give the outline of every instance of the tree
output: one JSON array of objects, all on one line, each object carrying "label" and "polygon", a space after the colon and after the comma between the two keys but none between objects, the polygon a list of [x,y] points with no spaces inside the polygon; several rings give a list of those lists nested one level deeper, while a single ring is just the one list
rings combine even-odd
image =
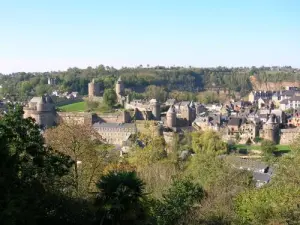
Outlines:
[{"label": "tree", "polygon": [[26,95],[28,95],[32,89],[33,86],[32,85],[29,81],[23,81],[21,84],[21,89],[20,91]]},{"label": "tree", "polygon": [[53,202],[50,205],[54,195],[58,195],[60,190],[56,184],[59,178],[67,174],[73,162],[70,158],[47,147],[45,147],[43,138],[37,126],[31,118],[23,119],[23,111],[21,106],[17,105],[9,105],[7,114],[0,119],[0,184],[1,188],[0,197],[0,214],[1,224],[45,224],[47,217],[51,217],[50,213],[57,213],[56,209],[57,205]]},{"label": "tree", "polygon": [[145,208],[143,204],[144,192],[144,185],[143,181],[139,179],[134,171],[128,172],[115,172],[113,171],[102,177],[97,184],[99,191],[96,198],[94,205],[97,209],[97,220],[101,225],[104,224],[118,225],[120,224],[124,225],[135,224],[143,224],[143,222],[146,218]]},{"label": "tree", "polygon": [[209,152],[202,152],[194,155],[187,163],[184,175],[192,178],[194,182],[199,183],[204,189],[205,187],[206,194],[205,198],[201,201],[201,207],[196,207],[189,213],[185,217],[186,224],[222,224],[226,225],[231,224],[236,220],[236,214],[234,210],[234,202],[233,200],[236,195],[254,186],[252,179],[252,174],[246,171],[234,169],[228,162],[227,164],[226,158],[217,156]]},{"label": "tree", "polygon": [[106,105],[110,107],[114,106],[115,105],[117,101],[117,97],[116,92],[112,89],[105,89],[103,96],[103,100]]},{"label": "tree", "polygon": [[270,187],[264,187],[260,189],[255,189],[244,192],[237,196],[236,200],[236,211],[240,219],[240,224],[250,225],[261,224],[299,224],[300,220],[299,214],[300,212],[299,206],[300,196],[300,191],[299,186],[292,185],[286,184],[288,185],[282,186],[273,185]]},{"label": "tree", "polygon": [[138,168],[140,168],[154,163],[158,161],[167,157],[167,154],[165,150],[165,143],[163,138],[161,137],[153,137],[146,135],[141,135],[139,137],[138,136],[139,142],[143,143],[144,147],[139,147],[141,146],[136,145],[129,154],[129,162]]},{"label": "tree", "polygon": [[40,84],[36,86],[35,89],[36,95],[40,96],[46,94],[48,92],[49,88],[47,85],[43,84]]},{"label": "tree", "polygon": [[192,137],[192,147],[194,151],[195,152],[200,154],[204,152],[208,152],[212,153],[221,154],[226,153],[228,149],[228,145],[221,138],[219,134],[213,131],[207,131],[203,132],[195,132],[191,133]]},{"label": "tree", "polygon": [[146,90],[145,94],[148,99],[156,99],[160,101],[161,102],[163,102],[167,100],[168,93],[167,92],[164,87],[161,87],[153,85],[149,85],[146,89]]},{"label": "tree", "polygon": [[172,185],[163,196],[162,201],[158,200],[154,205],[154,216],[158,225],[172,225],[176,224],[183,219],[186,214],[191,210],[195,203],[199,203],[204,197],[204,190],[197,184],[192,183],[188,178],[183,180],[175,180]]},{"label": "tree", "polygon": [[93,191],[98,178],[102,173],[104,168],[114,157],[110,153],[109,146],[102,144],[101,139],[97,132],[87,125],[82,125],[75,122],[71,122],[69,123],[63,123],[54,128],[46,129],[45,135],[46,143],[54,149],[62,153],[71,157],[75,162],[69,175],[64,180],[64,182],[69,184],[70,192],[76,196],[86,196],[88,192]]},{"label": "tree", "polygon": [[276,145],[273,141],[267,140],[263,140],[261,144],[261,148],[263,152],[267,155],[272,155],[277,149]]}]

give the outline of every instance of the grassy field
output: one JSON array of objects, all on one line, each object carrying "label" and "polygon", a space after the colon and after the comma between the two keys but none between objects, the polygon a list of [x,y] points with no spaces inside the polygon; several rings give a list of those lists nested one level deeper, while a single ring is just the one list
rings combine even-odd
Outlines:
[{"label": "grassy field", "polygon": [[83,102],[78,102],[66,105],[59,107],[60,110],[64,112],[84,112],[86,109],[86,102],[82,101]]},{"label": "grassy field", "polygon": [[[60,111],[65,112],[83,112],[88,110],[89,109],[88,104],[87,102],[83,101],[82,102],[78,102],[66,105],[64,105],[59,107]],[[114,113],[115,111],[115,110],[104,105],[101,105],[101,104],[96,107],[98,108],[94,108],[89,110],[90,112],[99,113]]]},{"label": "grassy field", "polygon": [[[259,145],[252,145],[240,144],[236,144],[234,147],[237,149],[241,149],[256,150],[261,150],[261,146]],[[279,152],[280,151],[290,151],[290,147],[287,145],[276,145],[276,146]]]}]

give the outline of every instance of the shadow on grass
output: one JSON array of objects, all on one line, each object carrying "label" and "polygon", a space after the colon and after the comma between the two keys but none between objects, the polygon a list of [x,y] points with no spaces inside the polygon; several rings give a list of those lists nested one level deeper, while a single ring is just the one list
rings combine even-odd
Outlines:
[{"label": "shadow on grass", "polygon": [[279,157],[290,152],[290,150],[286,149],[288,150],[280,150],[276,151],[272,154],[274,154],[274,156]]}]

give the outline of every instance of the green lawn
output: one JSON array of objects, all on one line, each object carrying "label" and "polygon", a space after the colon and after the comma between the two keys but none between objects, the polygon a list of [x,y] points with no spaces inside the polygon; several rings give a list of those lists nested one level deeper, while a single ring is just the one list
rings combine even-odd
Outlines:
[{"label": "green lawn", "polygon": [[[233,146],[237,149],[241,149],[256,150],[261,150],[261,146],[259,145],[251,145],[241,144],[237,144]],[[290,151],[290,147],[287,145],[276,145],[276,146],[279,152],[280,151]]]},{"label": "green lawn", "polygon": [[290,151],[291,150],[289,146],[287,145],[277,145],[278,152],[279,151]]},{"label": "green lawn", "polygon": [[84,112],[86,109],[86,102],[82,101],[83,102],[78,102],[66,105],[59,107],[60,110],[64,112]]}]

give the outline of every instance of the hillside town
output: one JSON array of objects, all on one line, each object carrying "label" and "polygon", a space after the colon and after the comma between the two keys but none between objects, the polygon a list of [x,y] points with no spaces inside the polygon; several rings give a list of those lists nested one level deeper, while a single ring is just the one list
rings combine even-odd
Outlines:
[{"label": "hillside town", "polygon": [[[167,132],[178,133],[188,130],[202,130],[200,131],[213,130],[219,132],[224,140],[228,142],[232,141],[241,144],[254,144],[260,139],[266,139],[274,142],[278,144],[290,144],[299,133],[300,119],[300,114],[297,110],[300,106],[300,89],[293,87],[286,87],[286,90],[280,91],[253,91],[249,93],[248,100],[238,100],[232,99],[220,104],[204,104],[200,102],[188,101],[178,101],[175,99],[169,99],[165,102],[160,102],[156,99],[145,100],[135,99],[131,99],[124,95],[124,85],[120,77],[115,86],[116,93],[118,102],[122,107],[115,112],[102,114],[90,112],[61,112],[57,111],[50,95],[46,95],[32,98],[24,108],[24,117],[32,117],[43,128],[48,128],[57,124],[61,121],[75,120],[80,123],[86,123],[95,127],[108,143],[121,146],[128,142],[130,135],[140,131],[138,128],[141,121],[153,121],[157,135],[162,135]],[[101,101],[101,91],[98,83],[93,81],[89,83],[89,89],[88,98]],[[105,128],[107,125],[108,129],[100,129],[100,127]],[[109,131],[109,134],[105,132],[105,130]],[[131,125],[132,129],[128,129]]]},{"label": "hillside town", "polygon": [[[33,117],[42,130],[58,125],[62,122],[84,124],[90,126],[99,133],[103,141],[114,146],[123,155],[129,152],[137,134],[142,133],[155,136],[162,136],[167,144],[171,146],[176,136],[195,131],[213,131],[218,133],[229,146],[241,145],[248,146],[258,146],[261,140],[268,140],[279,145],[290,145],[300,135],[300,114],[297,110],[300,105],[300,90],[295,87],[287,87],[281,91],[251,91],[246,100],[229,99],[221,104],[204,104],[200,102],[188,101],[178,101],[174,99],[169,99],[165,102],[160,102],[156,99],[145,100],[137,99],[132,99],[124,92],[125,86],[120,76],[115,85],[115,91],[120,107],[111,113],[79,112],[64,112],[58,111],[50,95],[45,95],[38,97],[33,97],[24,107],[24,118]],[[258,187],[270,181],[273,170],[265,163],[251,159],[252,156],[241,156],[231,156],[229,161],[235,167],[252,171]],[[103,101],[103,91],[98,83],[93,80],[88,85],[88,99],[92,101]],[[193,153],[186,151],[181,154],[188,156]]]}]

